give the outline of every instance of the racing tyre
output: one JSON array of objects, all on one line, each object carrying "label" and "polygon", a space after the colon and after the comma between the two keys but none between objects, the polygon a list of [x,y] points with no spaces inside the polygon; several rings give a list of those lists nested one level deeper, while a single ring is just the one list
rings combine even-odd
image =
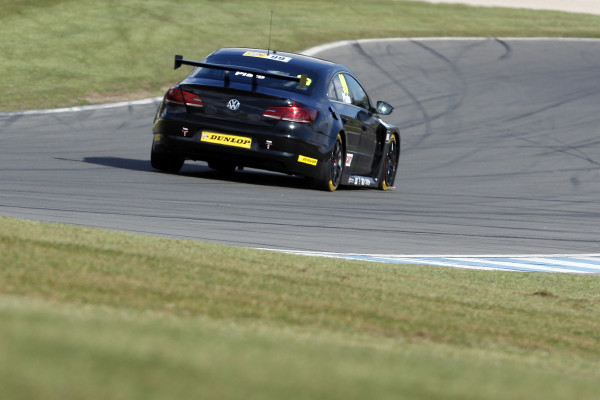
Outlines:
[{"label": "racing tyre", "polygon": [[183,165],[185,159],[177,157],[171,155],[167,153],[161,153],[153,151],[151,153],[151,164],[153,168],[166,172],[171,173],[178,173]]},{"label": "racing tyre", "polygon": [[387,150],[384,156],[383,165],[380,173],[379,180],[379,190],[389,190],[393,185],[396,175],[399,157],[399,147],[396,136],[392,135],[389,143],[387,146]]},{"label": "racing tyre", "polygon": [[326,191],[335,191],[339,186],[341,182],[345,159],[344,154],[344,147],[340,134],[338,134],[329,159],[325,161],[325,166],[322,178],[317,183],[317,188]]}]

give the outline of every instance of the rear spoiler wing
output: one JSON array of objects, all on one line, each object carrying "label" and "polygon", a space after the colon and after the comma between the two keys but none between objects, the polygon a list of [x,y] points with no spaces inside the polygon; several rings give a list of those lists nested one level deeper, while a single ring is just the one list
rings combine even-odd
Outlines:
[{"label": "rear spoiler wing", "polygon": [[206,68],[217,69],[226,71],[225,78],[225,83],[229,82],[229,72],[231,71],[247,73],[252,75],[253,79],[253,85],[256,85],[257,76],[261,76],[291,81],[299,82],[299,89],[307,86],[308,77],[306,74],[302,74],[297,77],[290,76],[263,71],[258,69],[228,65],[210,63],[206,63],[188,60],[183,59],[183,55],[175,55],[174,69],[178,69],[182,65],[187,65]]}]

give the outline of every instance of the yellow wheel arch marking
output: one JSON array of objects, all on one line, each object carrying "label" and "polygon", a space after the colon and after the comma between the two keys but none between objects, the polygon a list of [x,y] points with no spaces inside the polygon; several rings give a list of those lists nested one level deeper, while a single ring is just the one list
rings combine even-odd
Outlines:
[{"label": "yellow wheel arch marking", "polygon": [[[382,181],[382,190],[386,191],[390,189],[390,186],[387,184],[386,177],[384,174]],[[392,133],[388,143],[395,142],[396,142],[396,135]],[[387,158],[387,153],[386,156]],[[385,168],[385,165],[384,166]]]},{"label": "yellow wheel arch marking", "polygon": [[[338,188],[339,184],[336,187],[333,183],[333,181],[331,178],[329,181],[329,187],[330,191],[334,191]],[[342,137],[340,133],[339,134],[338,132],[337,139],[339,139],[343,147],[343,142],[344,144]],[[344,153],[342,150],[342,173],[343,171],[343,166],[345,161],[344,157]],[[341,177],[340,179],[340,184],[341,182]],[[333,162],[333,159],[330,161]]]}]

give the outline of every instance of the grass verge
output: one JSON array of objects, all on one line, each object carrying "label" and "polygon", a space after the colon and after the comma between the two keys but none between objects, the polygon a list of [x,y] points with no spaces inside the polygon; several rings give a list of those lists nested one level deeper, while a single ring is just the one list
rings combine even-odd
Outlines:
[{"label": "grass verge", "polygon": [[462,398],[595,398],[600,388],[600,294],[600,282],[596,276],[586,276],[472,271],[430,267],[378,264],[295,256],[210,244],[0,218],[0,385],[6,398],[101,398],[105,399],[185,397],[222,398]]},{"label": "grass verge", "polygon": [[270,16],[274,11],[271,47],[282,50],[297,51],[331,41],[362,38],[454,36],[501,37],[600,37],[600,16],[541,11],[431,4],[418,2],[389,0],[354,2],[339,0],[256,0],[251,2],[198,0],[34,0],[24,1],[0,0],[0,70],[0,86],[3,90],[0,100],[0,111],[59,107],[158,96],[162,95],[167,87],[185,76],[185,70],[173,71],[173,54],[182,54],[191,59],[200,59],[217,48],[225,46],[267,47]]}]

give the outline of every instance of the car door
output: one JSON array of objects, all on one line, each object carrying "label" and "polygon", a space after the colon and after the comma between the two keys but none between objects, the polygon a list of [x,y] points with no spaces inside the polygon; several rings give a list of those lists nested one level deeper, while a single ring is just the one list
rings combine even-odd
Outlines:
[{"label": "car door", "polygon": [[340,116],[344,125],[347,140],[346,147],[346,168],[353,173],[366,176],[370,174],[376,145],[376,134],[377,120],[371,109],[370,102],[366,93],[356,79],[347,73],[338,73],[333,78],[329,86],[328,95],[336,111]]},{"label": "car door", "polygon": [[377,141],[376,133],[379,121],[376,115],[373,113],[369,98],[359,82],[351,75],[345,74],[345,78],[350,94],[352,105],[357,108],[356,115],[357,124],[359,124],[361,131],[359,147],[359,157],[356,171],[360,174],[366,176],[370,175],[372,171],[374,154],[376,149]]},{"label": "car door", "polygon": [[343,124],[346,135],[346,160],[345,167],[347,171],[354,171],[358,160],[359,149],[361,136],[361,125],[357,118],[357,111],[356,107],[352,105],[350,94],[344,74],[338,73],[333,76],[328,88],[328,95],[335,113],[339,115]]}]

